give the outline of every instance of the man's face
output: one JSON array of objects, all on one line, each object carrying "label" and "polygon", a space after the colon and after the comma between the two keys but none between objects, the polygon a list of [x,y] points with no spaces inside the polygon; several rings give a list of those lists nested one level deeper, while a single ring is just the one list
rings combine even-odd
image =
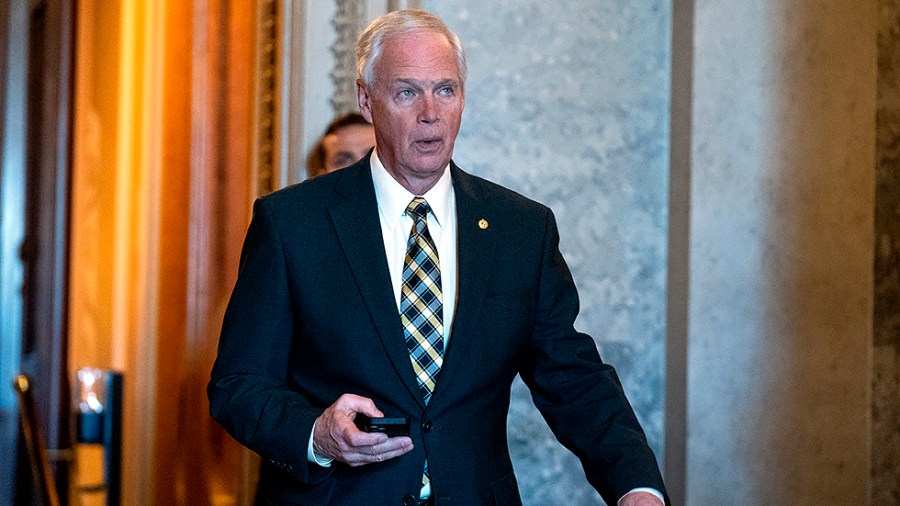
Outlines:
[{"label": "man's face", "polygon": [[459,77],[456,54],[451,45],[443,35],[426,31],[386,39],[374,68],[374,86],[370,89],[358,82],[360,112],[374,125],[378,156],[393,177],[413,193],[421,195],[434,185],[451,159],[464,105],[464,89]]},{"label": "man's face", "polygon": [[374,130],[371,125],[354,124],[343,127],[331,134],[325,136],[322,141],[325,154],[325,173],[333,172],[352,164],[365,156],[369,149],[375,146],[375,137]]}]

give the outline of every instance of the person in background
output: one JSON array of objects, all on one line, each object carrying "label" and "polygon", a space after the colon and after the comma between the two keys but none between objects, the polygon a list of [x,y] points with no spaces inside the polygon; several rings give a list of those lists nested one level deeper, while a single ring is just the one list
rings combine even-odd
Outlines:
[{"label": "person in background", "polygon": [[307,177],[311,178],[346,167],[364,157],[375,144],[374,128],[360,113],[346,113],[334,118],[314,146],[307,159]]},{"label": "person in background", "polygon": [[[593,338],[573,328],[580,307],[575,285],[559,247],[559,236],[552,210],[508,189],[465,172],[451,160],[465,102],[466,56],[458,38],[436,16],[417,10],[395,10],[375,20],[358,38],[358,102],[362,115],[374,125],[376,149],[351,166],[258,198],[243,250],[238,278],[224,320],[217,358],[208,386],[211,414],[240,442],[263,457],[256,503],[346,506],[487,506],[522,505],[506,439],[512,381],[520,375],[557,439],[580,459],[587,479],[610,506],[659,506],[668,500],[657,462],[613,368],[602,361]],[[378,427],[358,423],[365,417],[386,417],[398,420],[391,433],[372,431]]]}]

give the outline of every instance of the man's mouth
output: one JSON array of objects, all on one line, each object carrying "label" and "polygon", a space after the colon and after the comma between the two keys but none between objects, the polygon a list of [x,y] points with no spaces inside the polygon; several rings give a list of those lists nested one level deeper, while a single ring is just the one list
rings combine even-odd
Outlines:
[{"label": "man's mouth", "polygon": [[431,151],[436,149],[441,146],[442,141],[440,137],[430,138],[422,139],[415,141],[415,144],[419,150],[426,151]]}]

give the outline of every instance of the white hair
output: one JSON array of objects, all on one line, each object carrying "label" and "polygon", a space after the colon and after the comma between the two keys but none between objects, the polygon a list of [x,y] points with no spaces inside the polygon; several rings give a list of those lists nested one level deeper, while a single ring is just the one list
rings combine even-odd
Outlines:
[{"label": "white hair", "polygon": [[356,43],[357,65],[357,78],[361,80],[365,86],[371,88],[375,83],[374,69],[386,39],[419,31],[428,31],[444,35],[455,51],[457,58],[458,76],[461,83],[465,83],[467,72],[467,64],[465,52],[458,36],[447,27],[439,17],[425,11],[412,9],[392,11],[375,19],[360,35]]}]

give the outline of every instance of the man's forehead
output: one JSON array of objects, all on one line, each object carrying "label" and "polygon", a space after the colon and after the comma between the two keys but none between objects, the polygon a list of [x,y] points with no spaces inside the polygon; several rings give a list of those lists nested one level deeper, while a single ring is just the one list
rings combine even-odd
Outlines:
[{"label": "man's forehead", "polygon": [[395,40],[394,44],[386,45],[381,58],[376,67],[376,71],[389,81],[394,82],[404,81],[417,82],[457,81],[459,77],[458,61],[450,43],[441,44],[437,43],[420,44],[413,40]]},{"label": "man's forehead", "polygon": [[443,42],[450,46],[450,41],[444,34],[437,31],[425,29],[414,30],[397,33],[386,36],[383,41],[383,45],[400,44],[408,44],[416,45],[421,44],[423,40],[428,40],[436,42]]},{"label": "man's forehead", "polygon": [[382,48],[382,54],[401,61],[425,63],[430,60],[455,59],[455,52],[449,40],[440,33],[420,31],[407,34],[397,35],[386,39]]}]

